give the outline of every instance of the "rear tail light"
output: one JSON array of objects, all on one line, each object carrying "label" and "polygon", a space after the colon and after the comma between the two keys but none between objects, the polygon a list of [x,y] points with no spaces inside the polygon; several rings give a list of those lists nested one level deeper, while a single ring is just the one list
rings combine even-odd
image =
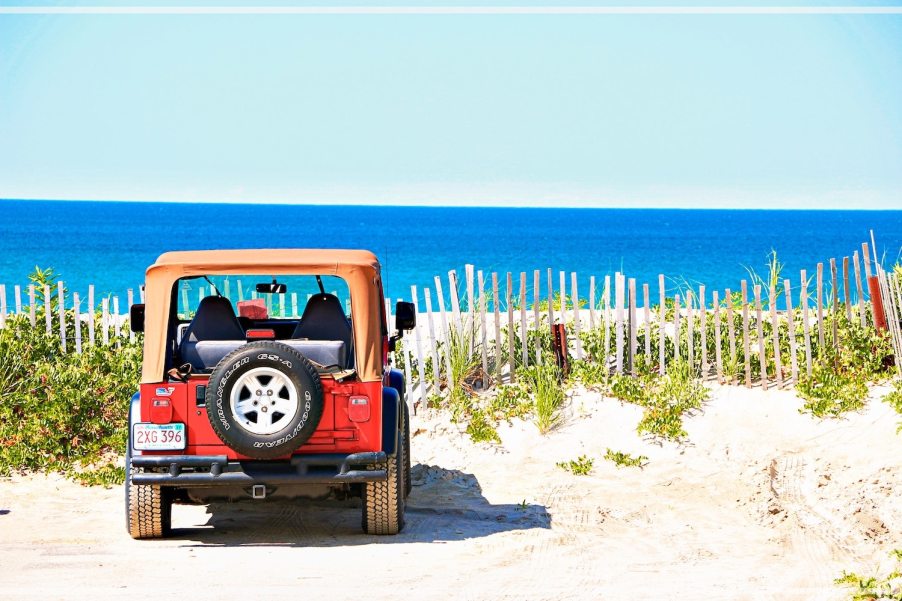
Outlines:
[{"label": "rear tail light", "polygon": [[364,422],[369,421],[371,414],[370,406],[368,397],[364,396],[349,396],[348,413],[348,417],[351,422]]},{"label": "rear tail light", "polygon": [[248,329],[246,332],[246,340],[276,340],[275,331],[272,329]]},{"label": "rear tail light", "polygon": [[154,398],[151,403],[150,420],[152,423],[159,424],[171,423],[173,413],[171,403],[169,399],[164,399]]}]

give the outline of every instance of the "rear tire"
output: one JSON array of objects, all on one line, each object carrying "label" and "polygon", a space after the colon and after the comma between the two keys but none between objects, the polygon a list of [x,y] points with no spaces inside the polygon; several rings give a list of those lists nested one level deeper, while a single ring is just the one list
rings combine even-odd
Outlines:
[{"label": "rear tire", "polygon": [[363,495],[362,525],[365,533],[377,535],[394,535],[400,532],[404,526],[405,495],[404,490],[404,471],[405,459],[404,446],[399,439],[396,453],[383,464],[371,465],[371,469],[385,467],[387,474],[387,479],[382,481],[365,483],[363,487]]},{"label": "rear tire", "polygon": [[154,485],[137,485],[132,482],[132,471],[130,455],[126,460],[125,498],[127,525],[127,529],[131,537],[137,539],[161,538],[169,535],[171,528],[171,510],[172,504],[171,497],[168,491],[162,487]]}]

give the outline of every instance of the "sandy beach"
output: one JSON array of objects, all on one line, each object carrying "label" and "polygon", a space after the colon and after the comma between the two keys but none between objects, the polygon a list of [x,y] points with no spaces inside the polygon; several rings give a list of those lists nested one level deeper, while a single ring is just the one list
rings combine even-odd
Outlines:
[{"label": "sandy beach", "polygon": [[[881,399],[887,387],[873,388],[867,409],[839,420],[821,421],[799,413],[800,402],[791,390],[763,390],[714,386],[705,411],[686,420],[690,443],[684,446],[643,440],[634,433],[641,410],[582,388],[569,395],[563,425],[543,438],[528,421],[500,425],[501,445],[473,444],[444,414],[433,411],[413,417],[413,491],[409,499],[406,529],[396,537],[379,538],[360,534],[358,501],[251,502],[174,507],[174,538],[161,541],[133,541],[125,534],[122,489],[87,488],[55,476],[17,476],[0,482],[0,599],[112,599],[130,595],[230,599],[287,594],[312,598],[337,597],[396,598],[406,590],[423,599],[843,599],[844,591],[831,582],[845,569],[869,574],[888,564],[887,552],[902,545],[902,500],[896,491],[902,481],[902,436],[896,433],[898,417]],[[608,448],[649,457],[645,468],[619,468],[602,458]],[[592,474],[576,477],[555,465],[583,454],[595,459]]]}]

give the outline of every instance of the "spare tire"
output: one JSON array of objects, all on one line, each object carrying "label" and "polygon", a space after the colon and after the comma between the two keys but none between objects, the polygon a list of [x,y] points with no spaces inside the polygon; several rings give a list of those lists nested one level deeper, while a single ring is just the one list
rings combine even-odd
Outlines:
[{"label": "spare tire", "polygon": [[244,345],[226,356],[214,368],[206,390],[207,414],[213,429],[225,444],[240,454],[257,459],[270,459],[288,455],[307,441],[317,428],[323,411],[323,396],[320,378],[311,363],[302,355],[287,345],[272,341],[260,341]]}]

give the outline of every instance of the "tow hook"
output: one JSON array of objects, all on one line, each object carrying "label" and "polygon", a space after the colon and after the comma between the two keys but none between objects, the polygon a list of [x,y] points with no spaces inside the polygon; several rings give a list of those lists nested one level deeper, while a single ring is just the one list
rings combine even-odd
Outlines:
[{"label": "tow hook", "polygon": [[266,486],[261,484],[257,484],[252,486],[251,491],[251,495],[253,499],[265,499],[266,495]]}]

